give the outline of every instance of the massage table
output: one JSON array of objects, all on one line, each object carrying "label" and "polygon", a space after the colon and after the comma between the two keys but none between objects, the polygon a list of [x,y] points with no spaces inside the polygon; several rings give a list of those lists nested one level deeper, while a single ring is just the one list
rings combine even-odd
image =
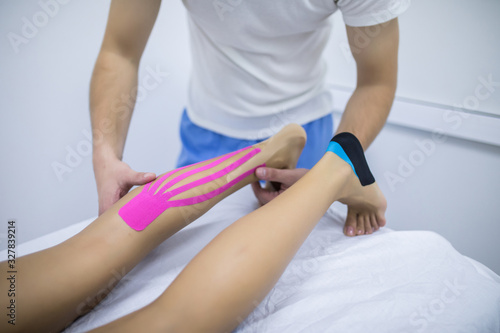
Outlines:
[{"label": "massage table", "polygon": [[[398,332],[464,332],[500,332],[500,277],[480,263],[457,252],[447,240],[435,233],[426,231],[394,231],[386,227],[371,235],[348,238],[341,233],[346,211],[337,203],[330,207],[289,265],[278,282],[266,297],[246,319],[242,320],[235,332],[281,333],[304,332]],[[85,316],[79,318],[63,332],[85,332],[128,314],[147,305],[160,295],[191,259],[221,231],[239,218],[257,208],[258,204],[249,185],[221,202],[200,218],[161,244],[127,274],[118,271],[114,274],[122,279],[103,301]],[[96,218],[92,218],[17,246],[19,256],[41,250],[57,244],[77,233]],[[6,258],[6,251],[2,251],[2,258]]]}]

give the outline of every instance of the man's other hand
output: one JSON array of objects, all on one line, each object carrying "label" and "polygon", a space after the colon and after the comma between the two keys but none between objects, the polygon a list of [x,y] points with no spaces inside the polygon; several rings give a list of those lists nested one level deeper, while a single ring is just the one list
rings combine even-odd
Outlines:
[{"label": "man's other hand", "polygon": [[301,168],[297,169],[279,169],[264,167],[259,167],[255,173],[258,179],[267,181],[267,184],[265,188],[261,187],[259,182],[252,183],[252,188],[256,197],[261,205],[266,204],[291,186],[306,173],[310,170]]},{"label": "man's other hand", "polygon": [[94,167],[98,194],[99,210],[99,216],[103,213],[127,193],[134,186],[139,185],[143,185],[156,179],[156,175],[152,173],[137,172],[133,170],[125,163],[117,159],[115,159],[101,164],[98,168]]}]

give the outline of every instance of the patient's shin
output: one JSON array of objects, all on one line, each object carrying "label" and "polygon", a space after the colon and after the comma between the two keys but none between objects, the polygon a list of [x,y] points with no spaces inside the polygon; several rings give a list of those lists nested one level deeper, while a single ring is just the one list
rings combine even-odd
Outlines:
[{"label": "patient's shin", "polygon": [[[222,193],[253,173],[257,167],[264,166],[260,165],[245,172],[216,189],[203,194],[183,199],[171,200],[170,199],[195,187],[211,182],[224,176],[238,167],[260,152],[259,148],[247,147],[223,156],[207,164],[182,173],[180,173],[183,169],[192,167],[193,165],[183,167],[169,172],[154,182],[146,184],[140,193],[132,199],[120,209],[118,213],[127,224],[135,230],[139,231],[144,229],[166,210],[172,207],[177,207],[197,204],[210,199]],[[212,168],[231,158],[239,153],[245,151],[250,151],[242,157],[220,170],[214,173],[171,190],[171,187],[182,180],[201,172]],[[160,189],[160,185],[170,177],[179,172],[180,174],[166,183]]]}]

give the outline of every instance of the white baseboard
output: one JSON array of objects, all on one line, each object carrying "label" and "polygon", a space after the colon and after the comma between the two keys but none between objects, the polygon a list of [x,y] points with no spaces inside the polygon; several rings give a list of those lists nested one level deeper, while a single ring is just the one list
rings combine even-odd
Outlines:
[{"label": "white baseboard", "polygon": [[[390,114],[387,123],[427,131],[442,135],[455,137],[459,138],[493,145],[500,146],[500,118],[481,114],[471,113],[445,106],[431,104],[427,104],[422,102],[396,97]],[[330,87],[334,98],[334,112],[341,114],[345,108],[347,102],[351,95],[350,91],[341,87],[331,85]]]}]

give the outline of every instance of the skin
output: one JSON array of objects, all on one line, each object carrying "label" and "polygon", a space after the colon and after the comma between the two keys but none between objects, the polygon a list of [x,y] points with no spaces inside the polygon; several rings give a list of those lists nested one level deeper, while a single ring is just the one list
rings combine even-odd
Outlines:
[{"label": "skin", "polygon": [[[99,141],[94,140],[93,162],[99,200],[99,215],[129,191],[132,186],[144,184],[154,179],[156,175],[152,173],[136,172],[121,160],[133,109],[133,105],[127,108],[117,108],[116,105],[123,95],[135,98],[139,62],[160,8],[161,0],[150,0],[145,3],[140,0],[113,0],[111,6],[105,36],[94,70],[91,83],[90,102],[92,125],[94,137],[102,137]],[[397,62],[399,31],[397,18],[388,22],[371,27],[346,27],[349,42],[357,67],[357,85],[346,107],[337,131],[338,133],[347,131],[356,135],[366,150],[385,124],[394,98],[397,80]],[[272,180],[277,186],[262,189],[254,185],[255,194],[261,204],[265,204],[289,187],[305,174],[306,170],[267,170],[267,176],[256,173],[260,180]],[[349,236],[369,234],[385,224],[370,223],[354,209],[349,208],[344,233]],[[371,38],[369,43],[359,44],[357,37],[360,31]]]},{"label": "skin", "polygon": [[160,297],[144,308],[91,332],[135,332],[144,328],[144,324],[154,322],[154,327],[148,327],[149,332],[231,332],[262,300],[278,280],[290,261],[329,206],[336,200],[347,203],[361,211],[372,214],[376,219],[383,218],[385,210],[385,200],[376,183],[363,187],[347,163],[331,152],[327,152],[323,158],[305,175],[289,189],[264,206],[233,223],[209,243],[185,268]]},{"label": "skin", "polygon": [[[370,27],[354,27],[346,26],[347,35],[350,47],[357,66],[357,83],[356,88],[348,102],[338,127],[336,133],[351,132],[358,138],[364,150],[368,148],[385,124],[393,102],[397,83],[397,72],[399,37],[399,29],[397,17],[390,21]],[[254,192],[262,205],[267,203],[288,188],[307,172],[303,169],[287,170],[272,170],[268,168],[257,169],[256,175],[261,180],[272,181],[281,185],[276,189],[269,187],[262,189],[254,184]],[[349,205],[347,218],[343,233],[348,236],[354,236],[370,234],[386,224],[384,220],[377,222]],[[361,32],[366,36],[370,36],[370,42],[365,45],[360,45],[357,39]]]},{"label": "skin", "polygon": [[[95,330],[95,332],[230,332],[243,320],[266,295],[279,278],[288,264],[321,217],[332,203],[338,200],[378,219],[384,219],[386,202],[376,183],[363,187],[348,164],[331,152],[327,152],[317,165],[286,191],[268,204],[240,219],[220,233],[192,260],[172,283],[155,301],[141,309]],[[19,273],[17,284],[23,288],[17,299],[19,321],[12,332],[34,332],[59,331],[102,299],[124,274],[134,266],[150,251],[176,231],[205,212],[224,196],[220,196],[200,204],[167,210],[143,231],[137,232],[128,227],[118,215],[117,211],[143,188],[139,188],[130,192],[79,234],[52,248],[19,258],[17,262]],[[259,154],[229,174],[226,181],[264,162],[276,168],[294,166],[305,143],[305,133],[299,125],[289,125],[273,138],[257,145],[262,150]],[[211,187],[210,183],[191,190],[196,193],[205,192]],[[237,189],[255,180],[253,174],[238,184]],[[200,178],[217,170],[208,170],[194,178]],[[2,296],[0,306],[6,306],[7,298]],[[6,321],[1,321],[0,329],[6,330]],[[233,161],[229,160],[220,164],[220,169]],[[7,283],[2,278],[0,287],[7,288]],[[0,269],[6,271],[6,262],[2,262]],[[179,197],[189,197],[194,193],[184,193]]]},{"label": "skin", "polygon": [[[6,320],[0,321],[0,332],[46,332],[59,331],[90,310],[110,292],[123,276],[139,263],[149,252],[178,231],[202,215],[226,196],[256,180],[256,176],[250,175],[223,193],[211,199],[198,204],[167,209],[146,228],[142,231],[138,232],[129,227],[118,214],[119,209],[139,193],[143,187],[139,187],[131,191],[77,235],[54,247],[16,259],[17,274],[16,283],[20,292],[16,293],[17,319],[15,326],[9,325]],[[262,150],[252,158],[222,178],[193,188],[171,199],[180,199],[208,193],[247,171],[263,163],[278,168],[294,168],[307,139],[304,130],[298,125],[292,123],[270,139],[255,145]],[[170,187],[173,189],[214,173],[246,154],[242,152],[215,167],[191,176]],[[8,262],[4,261],[0,265],[0,270],[4,272],[0,281],[0,290],[4,291],[8,290]],[[8,306],[9,298],[6,291],[0,298],[0,307],[4,309]],[[172,178],[191,169],[187,168],[167,179],[165,183]]]},{"label": "skin", "polygon": [[99,200],[99,216],[128,192],[133,185],[142,185],[155,179],[156,175],[152,173],[137,172],[131,169],[126,163],[122,162],[122,155],[134,105],[123,103],[122,98],[135,102],[137,91],[133,88],[138,86],[138,68],[141,57],[159,11],[161,0],[150,0],[146,1],[134,0],[114,0],[111,4],[107,26],[101,49],[96,62],[90,85],[90,103],[91,121],[94,138],[93,157],[93,162]]}]

